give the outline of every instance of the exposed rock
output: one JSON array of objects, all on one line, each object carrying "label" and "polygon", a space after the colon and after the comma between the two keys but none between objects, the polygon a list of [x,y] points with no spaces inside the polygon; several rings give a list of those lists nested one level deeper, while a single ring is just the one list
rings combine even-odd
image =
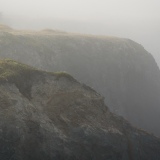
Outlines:
[{"label": "exposed rock", "polygon": [[[160,160],[160,139],[157,138],[145,132],[132,127],[129,123],[122,118],[111,113],[105,105],[102,97],[97,93],[88,87],[76,81],[75,79],[68,75],[63,73],[51,73],[43,72],[10,60],[0,61],[0,66],[1,70],[0,75],[0,153],[0,159],[5,160],[77,160],[156,160]],[[30,88],[25,91],[25,89]]]},{"label": "exposed rock", "polygon": [[130,40],[121,38],[97,36],[60,33],[58,32],[47,32],[17,31],[13,30],[6,32],[2,30],[0,33],[0,57],[11,58],[47,71],[66,71],[71,74],[80,81],[94,88],[105,97],[105,101],[112,111],[115,113],[123,116],[133,124],[148,131],[152,132],[160,137],[160,127],[159,123],[160,119],[160,72],[152,56],[140,45]]}]

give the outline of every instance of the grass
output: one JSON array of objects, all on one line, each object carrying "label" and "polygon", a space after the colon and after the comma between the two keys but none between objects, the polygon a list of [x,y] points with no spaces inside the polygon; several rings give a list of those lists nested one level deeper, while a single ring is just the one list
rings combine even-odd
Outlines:
[{"label": "grass", "polygon": [[16,85],[16,86],[23,95],[29,99],[31,99],[31,88],[33,84],[33,82],[36,82],[44,77],[44,74],[52,75],[55,76],[55,80],[59,80],[62,78],[66,78],[70,80],[75,82],[76,81],[72,76],[65,72],[55,72],[55,73],[38,70],[34,68],[27,65],[22,64],[10,59],[3,59],[5,60],[0,60],[0,84],[5,83],[11,83]]},{"label": "grass", "polygon": [[71,75],[66,72],[62,71],[63,72],[54,72],[53,75],[56,76],[56,80],[59,80],[61,78],[66,78],[70,80],[71,81],[77,82],[76,81]]},{"label": "grass", "polygon": [[23,73],[27,71],[30,71],[35,70],[35,69],[26,65],[24,65],[15,61],[8,59],[3,59],[5,60],[0,60],[0,78],[1,82],[3,80],[7,80],[7,81],[14,77],[18,76]]},{"label": "grass", "polygon": [[31,94],[30,94],[33,78],[36,75],[40,73],[41,72],[33,68],[23,64],[17,62],[9,59],[3,59],[5,60],[0,60],[0,83],[11,83],[16,85],[16,86],[23,95],[28,98],[31,98]]},{"label": "grass", "polygon": [[63,77],[73,81],[76,81],[71,75],[66,72],[62,71],[63,72],[50,72],[42,71],[21,63],[15,61],[10,59],[3,59],[5,60],[0,60],[0,81],[9,81],[14,78],[18,76],[18,77],[20,76],[24,76],[24,74],[34,73],[38,73],[42,72],[50,74],[56,76],[56,80],[58,80]]}]

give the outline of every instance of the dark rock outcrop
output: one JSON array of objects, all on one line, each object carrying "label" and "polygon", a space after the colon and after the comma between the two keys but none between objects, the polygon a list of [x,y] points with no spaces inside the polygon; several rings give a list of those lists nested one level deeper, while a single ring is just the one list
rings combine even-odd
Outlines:
[{"label": "dark rock outcrop", "polygon": [[112,111],[115,113],[123,116],[133,124],[148,131],[160,136],[160,128],[159,124],[160,118],[160,72],[152,56],[140,45],[130,40],[126,39],[110,37],[105,37],[85,35],[72,34],[55,31],[53,32],[39,32],[19,31],[11,30],[7,31],[1,30],[0,35],[0,57],[11,58],[47,71],[66,71],[71,74],[80,81],[94,88],[105,97],[105,101]]},{"label": "dark rock outcrop", "polygon": [[[72,77],[65,73],[49,73],[40,71],[11,60],[0,61],[0,143],[0,159],[5,160],[66,160],[138,160],[160,160],[160,139],[157,138],[145,132],[132,127],[129,123],[122,118],[111,113],[105,105],[102,97],[90,88],[78,82]],[[24,88],[30,88],[27,90]]]}]

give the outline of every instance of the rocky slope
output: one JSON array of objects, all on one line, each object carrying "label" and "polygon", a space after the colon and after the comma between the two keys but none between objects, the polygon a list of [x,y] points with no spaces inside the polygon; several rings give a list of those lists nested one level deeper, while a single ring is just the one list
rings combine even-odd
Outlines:
[{"label": "rocky slope", "polygon": [[49,73],[40,71],[11,60],[1,60],[0,63],[0,159],[5,160],[66,160],[132,160],[160,160],[160,139],[157,138],[145,132],[132,127],[129,123],[122,118],[111,113],[105,105],[102,97],[92,89],[78,82],[72,77],[65,73]]},{"label": "rocky slope", "polygon": [[26,31],[17,31],[4,26],[0,30],[0,57],[11,58],[47,71],[66,71],[71,74],[80,81],[94,88],[105,97],[105,102],[113,112],[123,116],[133,124],[160,136],[160,129],[159,125],[160,117],[160,72],[152,56],[140,45],[130,40],[121,38],[83,35],[74,34],[51,30],[44,30],[40,32]]}]

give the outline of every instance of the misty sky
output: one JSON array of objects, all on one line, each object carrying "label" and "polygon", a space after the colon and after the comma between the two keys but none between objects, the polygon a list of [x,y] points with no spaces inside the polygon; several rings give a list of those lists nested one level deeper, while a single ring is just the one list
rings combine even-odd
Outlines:
[{"label": "misty sky", "polygon": [[121,37],[129,38],[134,40],[143,45],[145,49],[152,53],[156,59],[160,67],[160,4],[160,0],[0,0],[0,11],[3,15],[3,22],[8,24],[12,27],[16,28],[31,29],[37,29],[50,28],[64,30],[68,31],[85,33],[94,34],[111,35]]}]

